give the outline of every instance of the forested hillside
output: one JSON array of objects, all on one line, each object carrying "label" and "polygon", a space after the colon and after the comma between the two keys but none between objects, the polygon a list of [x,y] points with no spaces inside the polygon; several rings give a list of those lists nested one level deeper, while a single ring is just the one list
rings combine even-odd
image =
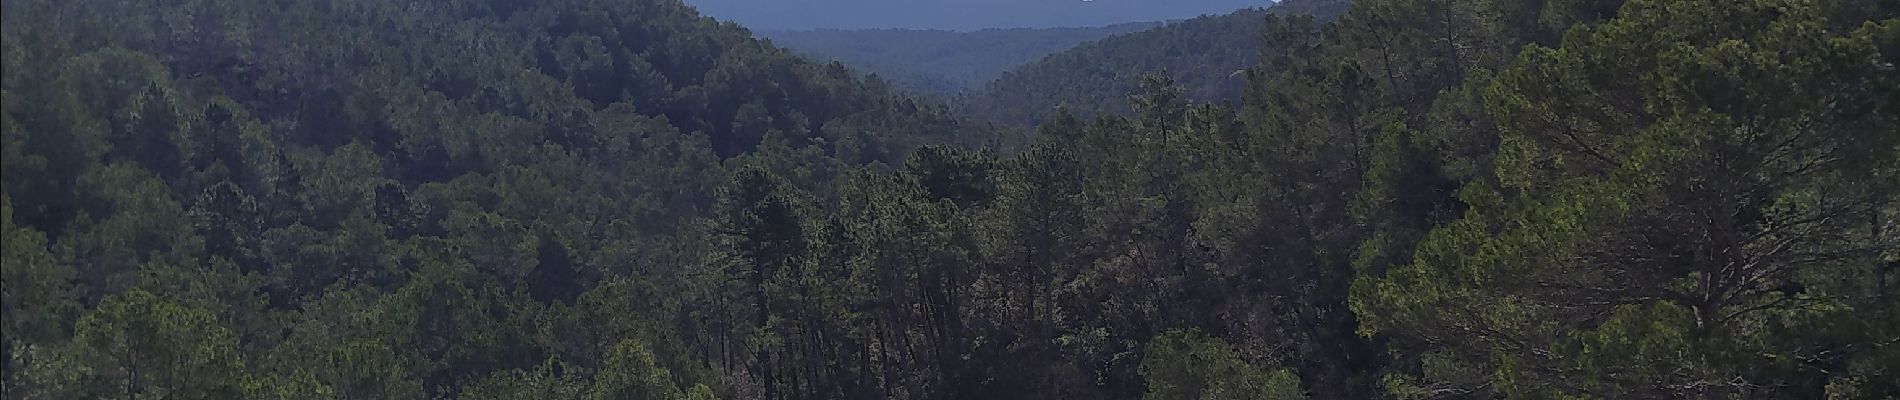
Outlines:
[{"label": "forested hillside", "polygon": [[1190,86],[1157,74],[1137,81],[1128,115],[1053,113],[1024,148],[996,149],[985,131],[834,65],[808,63],[670,0],[169,2],[12,0],[4,4],[0,96],[0,323],[6,399],[1518,399],[1886,399],[1900,394],[1900,3],[1850,0],[1359,0],[1336,19],[1261,15],[1256,63],[1240,70],[1240,102],[1194,102]]},{"label": "forested hillside", "polygon": [[1189,100],[1197,102],[1237,102],[1248,79],[1242,71],[1256,65],[1261,49],[1261,23],[1267,15],[1311,15],[1325,21],[1345,10],[1345,0],[1285,0],[1267,9],[1245,9],[1228,14],[1204,16],[1168,24],[1162,27],[1086,43],[1004,72],[971,93],[963,107],[972,114],[1010,125],[1031,125],[1048,120],[1059,106],[1084,117],[1104,112],[1126,114],[1131,110],[1126,94],[1139,91],[1138,83],[1146,74],[1169,73],[1185,90]]},{"label": "forested hillside", "polygon": [[855,69],[876,74],[902,87],[919,92],[947,96],[954,96],[993,80],[1005,71],[1085,42],[1160,26],[1159,22],[1117,24],[1103,27],[990,29],[964,32],[960,31],[898,29],[767,31],[760,33],[775,44],[820,60],[837,60]]},{"label": "forested hillside", "polygon": [[934,105],[905,98],[836,64],[814,64],[757,41],[743,28],[706,19],[674,0],[432,1],[343,0],[312,2],[197,0],[124,2],[19,0],[4,3],[3,159],[5,384],[6,398],[523,398],[544,390],[569,390],[595,398],[646,398],[726,392],[733,359],[761,327],[732,296],[720,230],[710,221],[729,170],[770,170],[790,187],[831,188],[856,165],[896,163],[919,144],[982,140]]}]

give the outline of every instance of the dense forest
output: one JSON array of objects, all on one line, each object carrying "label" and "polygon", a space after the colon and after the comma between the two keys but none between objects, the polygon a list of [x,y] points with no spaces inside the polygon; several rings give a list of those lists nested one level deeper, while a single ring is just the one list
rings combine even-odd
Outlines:
[{"label": "dense forest", "polygon": [[979,87],[1009,70],[1085,42],[1145,30],[1163,24],[1158,22],[1138,22],[1086,28],[1027,28],[962,31],[895,29],[768,31],[760,32],[773,43],[818,60],[836,60],[856,70],[875,74],[911,91],[948,97]]},{"label": "dense forest", "polygon": [[1284,0],[1266,9],[1244,9],[1229,14],[1202,16],[1135,33],[1114,36],[1082,44],[1010,70],[972,90],[961,103],[964,112],[1010,126],[1032,125],[1048,120],[1059,107],[1084,118],[1100,113],[1128,114],[1132,109],[1127,95],[1141,90],[1139,83],[1145,75],[1170,74],[1184,90],[1188,101],[1199,103],[1238,102],[1248,81],[1243,71],[1257,65],[1261,50],[1261,23],[1268,14],[1284,16],[1307,15],[1326,22],[1345,10],[1346,0]]},{"label": "dense forest", "polygon": [[1356,0],[1336,18],[1262,14],[1236,102],[1195,102],[1189,70],[1140,77],[1126,115],[1055,112],[1021,141],[837,64],[810,62],[672,0],[8,1],[0,5],[0,330],[0,385],[6,399],[1562,399],[1580,398],[1885,399],[1900,393],[1900,2],[1851,0]]}]

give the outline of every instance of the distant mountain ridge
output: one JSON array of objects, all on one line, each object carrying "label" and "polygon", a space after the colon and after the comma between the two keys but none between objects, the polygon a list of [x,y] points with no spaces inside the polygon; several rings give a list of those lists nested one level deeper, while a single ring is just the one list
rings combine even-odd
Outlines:
[{"label": "distant mountain ridge", "polygon": [[757,34],[778,45],[821,61],[835,60],[859,70],[874,73],[898,85],[918,92],[948,95],[978,88],[1009,70],[1086,42],[1161,26],[1164,22],[1136,22],[1097,27],[988,29],[973,31],[898,29],[761,31]]},{"label": "distant mountain ridge", "polygon": [[1238,9],[1266,7],[1274,3],[1268,0],[908,0],[901,1],[856,0],[760,1],[756,0],[687,0],[702,13],[724,21],[732,21],[756,30],[862,29],[888,28],[970,30],[989,28],[1034,28],[1100,26],[1139,21],[1160,21],[1189,18],[1207,14],[1226,14]]},{"label": "distant mountain ridge", "polygon": [[1127,95],[1138,90],[1140,78],[1151,73],[1168,72],[1185,90],[1186,97],[1197,102],[1230,102],[1238,100],[1247,78],[1240,72],[1255,65],[1262,45],[1261,30],[1266,15],[1309,15],[1329,21],[1347,10],[1347,0],[1287,0],[1265,9],[1246,9],[1223,15],[1197,17],[1148,30],[1104,38],[1057,53],[1005,73],[962,99],[965,110],[1004,124],[1030,125],[1043,120],[1059,106],[1083,115],[1105,112],[1128,113]]}]

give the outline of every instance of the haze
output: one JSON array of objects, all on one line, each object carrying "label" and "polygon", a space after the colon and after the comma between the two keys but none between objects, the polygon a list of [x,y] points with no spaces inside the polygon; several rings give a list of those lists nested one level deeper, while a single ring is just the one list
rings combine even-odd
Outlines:
[{"label": "haze", "polygon": [[970,30],[989,28],[1058,27],[1096,26],[1127,22],[1179,19],[1208,14],[1222,14],[1243,8],[1269,6],[1274,2],[1266,0],[886,0],[684,0],[705,14],[723,20],[736,22],[754,30],[844,29],[891,28]]}]

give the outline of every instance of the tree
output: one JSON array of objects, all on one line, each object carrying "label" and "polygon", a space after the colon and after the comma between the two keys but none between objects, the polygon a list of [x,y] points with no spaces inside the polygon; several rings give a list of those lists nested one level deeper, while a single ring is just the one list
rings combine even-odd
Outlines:
[{"label": "tree", "polygon": [[1286,370],[1268,371],[1256,368],[1240,358],[1230,346],[1221,340],[1190,331],[1171,331],[1155,337],[1144,348],[1141,365],[1141,373],[1149,387],[1142,400],[1195,400],[1250,399],[1294,400],[1306,398],[1300,387],[1299,379]]},{"label": "tree", "polygon": [[6,334],[0,346],[0,375],[5,381],[0,387],[10,393],[30,391],[22,370],[35,365],[34,354],[48,351],[64,334],[63,330],[71,321],[74,303],[70,297],[69,286],[73,273],[70,266],[61,262],[49,251],[45,235],[31,228],[14,225],[12,203],[5,195],[0,195],[0,327]]},{"label": "tree", "polygon": [[188,307],[160,299],[142,290],[134,289],[124,294],[107,298],[77,321],[73,342],[66,350],[73,353],[71,360],[83,366],[79,381],[61,396],[128,399],[181,397],[190,398],[235,397],[240,389],[242,357],[237,351],[235,337],[208,311]]},{"label": "tree", "polygon": [[772,400],[778,396],[771,343],[778,337],[768,329],[776,315],[771,298],[778,274],[799,262],[809,247],[798,200],[776,175],[755,167],[738,170],[727,186],[721,190],[718,221],[720,233],[730,241],[739,269],[737,277],[748,283],[744,294],[752,298],[752,328],[757,330],[749,340],[755,353],[752,367],[764,382],[765,397]]},{"label": "tree", "polygon": [[679,400],[687,397],[673,382],[669,372],[657,366],[654,354],[647,346],[636,339],[628,339],[613,347],[600,371],[594,378],[594,383],[583,397],[587,400],[632,399],[665,400]]},{"label": "tree", "polygon": [[252,377],[243,383],[244,398],[291,400],[314,400],[339,398],[338,394],[329,386],[319,381],[315,374],[306,370],[298,370],[285,376],[272,376]]},{"label": "tree", "polygon": [[1365,333],[1389,334],[1419,344],[1421,371],[1390,381],[1401,396],[1461,393],[1527,397],[1607,395],[1753,397],[1799,393],[1801,397],[1889,392],[1884,383],[1838,383],[1822,371],[1858,362],[1838,349],[1881,347],[1886,328],[1863,324],[1867,334],[1800,335],[1794,332],[1826,331],[1848,313],[1871,319],[1888,311],[1851,283],[1868,274],[1871,256],[1893,244],[1857,222],[1891,199],[1881,175],[1896,160],[1892,96],[1900,91],[1878,60],[1891,59],[1877,43],[1894,41],[1892,21],[1871,22],[1851,32],[1828,32],[1814,2],[1633,1],[1608,24],[1573,31],[1558,49],[1529,48],[1486,97],[1503,135],[1494,184],[1468,185],[1461,197],[1473,209],[1462,218],[1430,233],[1409,265],[1356,283],[1354,309],[1368,316]]},{"label": "tree", "polygon": [[[188,2],[5,0],[0,9],[0,398],[653,398],[676,399],[1217,398],[1886,398],[1900,395],[1900,301],[1900,73],[1900,6],[1838,0],[1432,0],[1290,0],[1271,13],[1347,13],[1258,20],[1259,11],[1191,21],[1081,47],[992,85],[1026,101],[1081,95],[1076,112],[1097,112],[1096,100],[1129,101],[1128,114],[1083,118],[1060,110],[1020,143],[994,141],[1015,131],[976,123],[836,63],[811,63],[673,0]],[[1030,113],[1045,111],[1013,101],[985,105]],[[1128,79],[1164,65],[1173,76]]]},{"label": "tree", "polygon": [[526,277],[530,295],[538,301],[545,303],[560,302],[571,303],[581,294],[583,283],[582,278],[576,269],[575,262],[564,244],[556,240],[550,235],[542,234],[536,247],[536,267]]}]

